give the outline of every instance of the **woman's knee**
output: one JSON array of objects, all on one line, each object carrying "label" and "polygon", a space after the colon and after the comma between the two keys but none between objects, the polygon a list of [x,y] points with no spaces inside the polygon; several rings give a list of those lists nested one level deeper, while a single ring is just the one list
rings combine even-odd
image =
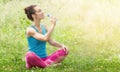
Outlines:
[{"label": "woman's knee", "polygon": [[58,51],[59,56],[67,56],[69,52],[68,48],[67,50],[61,49],[59,50]]}]

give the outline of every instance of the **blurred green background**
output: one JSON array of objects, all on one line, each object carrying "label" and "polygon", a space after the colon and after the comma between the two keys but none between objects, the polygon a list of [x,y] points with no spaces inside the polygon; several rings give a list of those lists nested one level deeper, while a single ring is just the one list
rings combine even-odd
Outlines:
[{"label": "blurred green background", "polygon": [[[0,0],[0,72],[120,72],[120,19],[120,0]],[[69,47],[70,52],[68,56],[64,61],[62,66],[43,69],[38,68],[38,69],[32,68],[34,69],[28,70],[25,67],[25,62],[24,58],[25,54],[28,50],[28,47],[25,32],[26,29],[31,23],[27,18],[25,14],[24,13],[24,9],[27,5],[28,6],[32,4],[36,4],[39,5],[44,12],[44,14],[50,13],[58,18],[57,24],[53,34],[51,37],[57,41],[66,45]],[[48,54],[50,54],[56,50],[58,49],[54,47],[53,47],[48,44],[47,45],[47,50]],[[50,27],[50,23],[48,18],[47,17],[41,22],[45,24],[49,25]]]}]

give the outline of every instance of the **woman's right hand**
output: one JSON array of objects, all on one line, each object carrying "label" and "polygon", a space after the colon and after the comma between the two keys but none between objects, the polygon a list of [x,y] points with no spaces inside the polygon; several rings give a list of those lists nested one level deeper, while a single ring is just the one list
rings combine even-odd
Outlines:
[{"label": "woman's right hand", "polygon": [[50,20],[53,25],[56,25],[56,19],[57,21],[56,17],[52,16],[51,15]]}]

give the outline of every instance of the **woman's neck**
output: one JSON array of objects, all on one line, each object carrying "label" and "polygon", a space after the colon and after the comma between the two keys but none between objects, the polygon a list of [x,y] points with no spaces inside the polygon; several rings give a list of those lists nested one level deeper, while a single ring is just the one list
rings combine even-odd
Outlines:
[{"label": "woman's neck", "polygon": [[40,27],[40,20],[34,20],[33,23],[34,26],[39,27]]}]

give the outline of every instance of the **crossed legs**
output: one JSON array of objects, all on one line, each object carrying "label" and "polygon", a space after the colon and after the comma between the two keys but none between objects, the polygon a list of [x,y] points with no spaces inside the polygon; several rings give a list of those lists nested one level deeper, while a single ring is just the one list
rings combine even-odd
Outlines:
[{"label": "crossed legs", "polygon": [[44,68],[50,66],[50,65],[62,62],[68,54],[69,53],[65,53],[67,52],[62,49],[61,49],[59,50],[58,50],[49,56],[45,58],[41,58],[37,56],[34,52],[27,52],[26,55],[26,68],[31,69],[29,68],[35,67]]}]

